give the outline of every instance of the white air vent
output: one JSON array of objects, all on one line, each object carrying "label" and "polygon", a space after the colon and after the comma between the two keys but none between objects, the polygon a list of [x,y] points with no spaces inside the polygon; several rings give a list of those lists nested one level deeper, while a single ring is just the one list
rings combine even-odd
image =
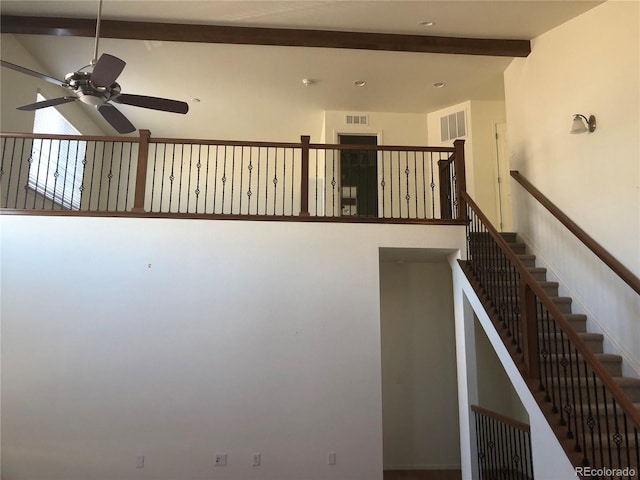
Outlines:
[{"label": "white air vent", "polygon": [[356,114],[347,114],[346,117],[345,123],[348,125],[368,125],[369,123],[368,115]]},{"label": "white air vent", "polygon": [[466,136],[466,123],[465,112],[464,110],[441,117],[440,121],[441,125],[441,141],[444,142],[449,140],[456,139]]}]

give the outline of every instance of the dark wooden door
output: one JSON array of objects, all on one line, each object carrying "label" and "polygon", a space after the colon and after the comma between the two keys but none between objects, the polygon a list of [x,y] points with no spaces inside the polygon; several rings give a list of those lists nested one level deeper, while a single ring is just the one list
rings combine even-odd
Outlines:
[{"label": "dark wooden door", "polygon": [[339,135],[339,143],[347,145],[363,145],[363,150],[342,150],[340,158],[341,198],[341,215],[346,216],[369,216],[378,217],[378,186],[377,155],[375,150],[367,150],[366,146],[377,145],[377,137],[369,135]]}]

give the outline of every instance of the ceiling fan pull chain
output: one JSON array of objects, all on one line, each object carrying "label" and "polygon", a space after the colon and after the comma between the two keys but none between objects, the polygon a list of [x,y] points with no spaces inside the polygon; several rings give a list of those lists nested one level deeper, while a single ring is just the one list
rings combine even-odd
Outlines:
[{"label": "ceiling fan pull chain", "polygon": [[98,52],[99,40],[100,28],[101,18],[102,4],[102,0],[99,0],[98,12],[97,16],[96,27],[96,35],[95,42],[93,59],[91,61],[91,66],[95,66],[97,62]]}]

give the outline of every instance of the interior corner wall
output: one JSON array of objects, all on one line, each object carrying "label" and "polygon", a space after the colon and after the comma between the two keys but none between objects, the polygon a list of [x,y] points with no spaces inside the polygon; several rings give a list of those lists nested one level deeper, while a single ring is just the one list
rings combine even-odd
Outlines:
[{"label": "interior corner wall", "polygon": [[497,179],[498,175],[497,163],[496,124],[506,122],[505,101],[491,101],[471,100],[470,116],[471,129],[473,140],[473,162],[474,200],[496,228],[500,230],[498,207]]},{"label": "interior corner wall", "polygon": [[495,125],[505,121],[504,101],[491,101],[471,100],[427,114],[428,120],[429,145],[449,147],[453,145],[453,140],[441,141],[440,117],[463,110],[466,115],[466,135],[460,138],[465,139],[465,150],[467,190],[470,195],[494,225],[499,225],[498,219],[496,181],[497,176],[496,161]]},{"label": "interior corner wall", "polygon": [[460,469],[460,460],[455,338],[454,326],[451,269],[444,256],[441,261],[423,262],[380,262],[380,311],[382,356],[383,462],[385,469]]},{"label": "interior corner wall", "polygon": [[[531,53],[527,58],[515,59],[505,72],[505,86],[511,168],[519,171],[583,229],[635,274],[640,276],[640,45],[640,6],[638,2],[608,1],[534,39]],[[640,314],[640,301],[635,293],[612,274],[568,232],[512,181],[515,229],[523,235],[535,252],[574,299],[574,311],[585,311],[596,330],[601,329],[625,358],[640,372],[640,330],[636,327]],[[574,135],[568,134],[575,113],[597,116],[596,132]],[[597,32],[597,41],[585,41],[586,36]]]},{"label": "interior corner wall", "polygon": [[[34,111],[17,111],[16,107],[36,102],[36,93],[40,90],[47,99],[65,96],[66,90],[44,81],[3,67],[0,73],[1,77],[0,88],[0,130],[4,132],[12,132],[33,133]],[[2,33],[0,47],[2,59],[36,71],[46,73],[46,70],[17,39],[15,35]],[[70,123],[84,135],[105,135],[105,131],[84,111],[84,105],[68,104],[58,110]]]},{"label": "interior corner wall", "polygon": [[[223,478],[230,480],[382,480],[382,430],[379,253],[381,247],[464,249],[464,230],[457,226],[385,225],[205,220],[17,216],[3,214],[1,230],[1,340],[2,476],[12,480],[64,480]],[[227,453],[228,466],[214,467],[214,453]],[[252,452],[262,452],[262,466],[251,467]],[[336,452],[336,465],[327,465],[328,452]],[[135,468],[138,455],[145,455],[144,469]]]}]

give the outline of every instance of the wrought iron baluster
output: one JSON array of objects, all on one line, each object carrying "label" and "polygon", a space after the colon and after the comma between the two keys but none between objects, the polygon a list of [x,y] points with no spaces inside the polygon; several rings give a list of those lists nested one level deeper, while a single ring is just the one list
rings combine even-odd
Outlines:
[{"label": "wrought iron baluster", "polygon": [[[583,377],[580,372],[580,363],[578,351],[573,345],[572,348],[574,355],[576,373],[575,372],[578,383],[578,402],[576,406],[576,416],[580,415],[578,424],[581,428],[581,432],[577,432],[580,437],[575,441],[582,440],[582,445],[578,445],[583,453],[583,463],[586,458],[587,453],[586,438],[587,436],[585,428],[584,406],[583,401],[583,388],[588,390],[588,378],[585,371],[585,376]],[[584,378],[586,378],[586,385],[582,384]],[[572,366],[574,362],[571,362]]]},{"label": "wrought iron baluster", "polygon": [[278,164],[278,159],[279,149],[274,147],[274,177],[272,181],[273,185],[273,215],[277,215],[276,208],[277,192],[278,176],[277,178],[278,170],[277,172]]},{"label": "wrought iron baluster", "polygon": [[265,208],[265,214],[268,214],[268,194],[269,184],[268,186],[269,178],[269,155],[270,151],[269,147],[266,147],[266,151],[265,180],[265,190],[264,194]]},{"label": "wrought iron baluster", "polygon": [[232,149],[232,155],[231,178],[231,191],[230,202],[229,213],[234,214],[234,203],[235,183],[236,171],[235,167],[236,155],[236,146],[232,146],[231,151]]},{"label": "wrought iron baluster", "polygon": [[[202,156],[202,150],[203,146],[199,145],[197,150],[198,154],[197,156],[196,171],[196,188],[194,192],[195,196],[195,213],[197,214],[199,209],[200,199],[200,193],[202,193],[200,187],[202,164],[201,158]],[[190,147],[193,148],[193,146]]]},{"label": "wrought iron baluster", "polygon": [[[258,195],[259,194],[260,180],[261,159],[261,155],[262,147],[258,147],[258,159],[257,157],[258,165],[257,175],[256,190],[256,206],[257,212],[259,215],[259,207],[260,199]],[[266,214],[266,209],[265,212]]]},{"label": "wrought iron baluster", "polygon": [[406,181],[405,180],[406,191],[405,196],[407,212],[407,218],[410,218],[410,204],[409,181],[410,172],[409,167],[409,153],[405,151],[405,172],[404,170]]},{"label": "wrought iron baluster", "polygon": [[387,152],[381,151],[381,178],[380,185],[381,189],[380,190],[382,198],[382,211],[380,216],[385,219],[387,215],[385,207],[386,195],[385,188],[386,184],[385,175],[386,177],[385,154]]},{"label": "wrought iron baluster", "polygon": [[336,202],[336,181],[335,177],[336,169],[336,161],[335,157],[338,150],[332,150],[332,179],[331,183],[332,189],[332,216],[336,216],[335,204]]},{"label": "wrought iron baluster", "polygon": [[413,218],[420,218],[418,212],[418,184],[417,167],[418,169],[417,162],[417,152],[413,151],[414,167],[414,188],[413,188],[415,200],[415,217]]},{"label": "wrought iron baluster", "polygon": [[249,148],[248,173],[248,178],[247,201],[247,213],[251,215],[251,208],[252,186],[252,182],[253,160],[253,154],[254,146]]},{"label": "wrought iron baluster", "polygon": [[[22,168],[22,159],[24,158],[25,140],[26,139],[22,139],[21,144],[21,151],[18,162],[18,181],[16,181],[16,188],[15,201],[13,206],[17,207],[20,189],[20,183]],[[13,167],[15,160],[16,156],[12,155],[10,164],[8,182],[11,182],[12,177],[13,173]],[[7,185],[7,192],[5,204],[5,208],[9,206],[10,185]],[[25,196],[25,203],[26,201],[27,192],[26,188],[24,192]],[[13,143],[15,148],[16,139],[15,138]],[[4,157],[4,146],[3,147],[3,159]],[[2,142],[5,144],[6,142]]]},{"label": "wrought iron baluster", "polygon": [[[125,200],[124,211],[129,211],[129,187],[131,183],[132,158],[133,154],[133,145],[129,142],[129,155],[127,173],[126,189],[125,196]],[[155,174],[154,177],[155,179]]]},{"label": "wrought iron baluster", "polygon": [[119,159],[117,163],[117,175],[115,204],[114,211],[119,211],[120,191],[122,180],[122,167],[124,155],[124,144],[120,143],[115,143],[115,141],[112,145],[112,157],[113,155],[113,151],[118,145],[120,154]]},{"label": "wrought iron baluster", "polygon": [[[189,148],[188,171],[187,176],[186,199],[186,208],[185,212],[190,212],[191,188],[191,182],[193,166],[193,144],[189,144]],[[182,160],[180,164],[184,166],[185,162],[184,153],[185,149],[185,145],[183,143],[182,150]],[[197,193],[196,195],[196,210],[197,208]]]},{"label": "wrought iron baluster", "polygon": [[169,190],[169,206],[168,211],[171,212],[173,201],[172,203],[173,196],[173,192],[175,176],[174,174],[175,170],[175,151],[176,145],[172,143],[171,171],[169,179],[170,183]]},{"label": "wrought iron baluster", "polygon": [[[209,177],[210,155],[212,146],[207,144],[206,149],[206,158],[205,177],[204,194],[204,198],[203,207],[204,213],[207,213],[208,198],[209,188]],[[214,213],[212,208],[211,213]]]},{"label": "wrought iron baluster", "polygon": [[[238,197],[238,213],[242,215],[242,190],[244,178],[244,145],[242,145],[238,148],[240,148],[240,186],[238,189],[239,192]],[[249,212],[247,209],[247,215]]]},{"label": "wrought iron baluster", "polygon": [[222,188],[221,209],[221,213],[225,213],[224,205],[225,203],[226,183],[227,179],[226,175],[227,171],[227,145],[225,145],[224,148],[223,171],[223,175],[221,179],[222,183]]}]

